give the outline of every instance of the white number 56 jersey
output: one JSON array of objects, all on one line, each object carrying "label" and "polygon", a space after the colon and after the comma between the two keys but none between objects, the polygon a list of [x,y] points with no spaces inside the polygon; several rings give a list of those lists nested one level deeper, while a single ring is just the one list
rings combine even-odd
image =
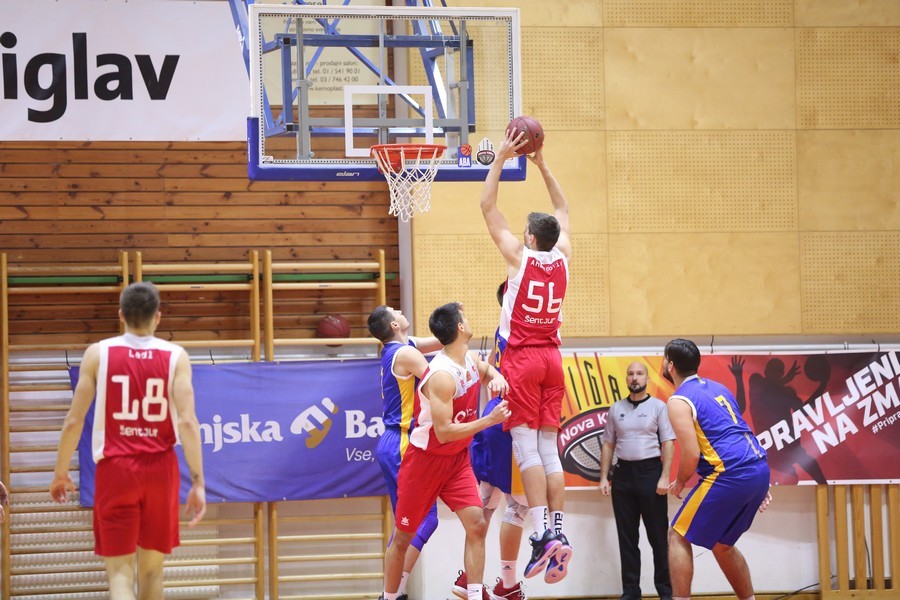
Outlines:
[{"label": "white number 56 jersey", "polygon": [[95,462],[107,457],[162,452],[171,449],[176,442],[177,416],[170,402],[176,363],[180,354],[184,351],[181,347],[155,337],[141,337],[126,333],[100,342],[100,363],[98,372],[92,436],[93,457]]},{"label": "white number 56 jersey", "polygon": [[506,338],[510,347],[529,346],[560,345],[559,329],[562,319],[561,309],[569,277],[567,261],[561,251],[554,247],[551,251],[543,252],[523,249],[522,263],[516,275],[508,281],[507,288],[504,296],[499,327],[500,335]]}]

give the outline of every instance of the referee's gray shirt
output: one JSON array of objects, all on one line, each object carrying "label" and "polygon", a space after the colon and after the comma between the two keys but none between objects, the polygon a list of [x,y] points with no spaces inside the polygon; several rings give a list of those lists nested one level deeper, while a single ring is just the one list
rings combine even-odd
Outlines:
[{"label": "referee's gray shirt", "polygon": [[675,435],[669,420],[666,404],[653,396],[635,405],[628,399],[622,399],[613,404],[609,411],[607,422],[602,435],[602,442],[615,444],[615,455],[619,460],[632,461],[644,460],[661,456],[661,442],[675,439]]}]

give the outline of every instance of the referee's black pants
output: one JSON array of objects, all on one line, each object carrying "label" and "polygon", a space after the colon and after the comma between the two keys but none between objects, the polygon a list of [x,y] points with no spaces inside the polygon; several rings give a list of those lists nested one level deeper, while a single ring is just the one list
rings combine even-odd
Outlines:
[{"label": "referee's black pants", "polygon": [[621,564],[623,599],[641,600],[640,578],[641,560],[639,545],[639,524],[642,518],[653,553],[654,565],[654,584],[660,598],[671,598],[672,592],[669,573],[667,533],[668,529],[667,496],[657,494],[656,489],[662,470],[662,460],[658,457],[639,461],[619,461],[612,480],[612,501],[617,530]]}]

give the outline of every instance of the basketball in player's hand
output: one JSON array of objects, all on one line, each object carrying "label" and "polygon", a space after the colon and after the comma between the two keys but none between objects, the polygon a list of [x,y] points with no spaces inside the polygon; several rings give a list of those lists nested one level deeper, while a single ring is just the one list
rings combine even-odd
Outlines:
[{"label": "basketball in player's hand", "polygon": [[350,337],[351,329],[349,322],[343,317],[339,315],[326,315],[318,323],[316,331],[316,337],[321,338],[346,338]]},{"label": "basketball in player's hand", "polygon": [[524,132],[523,140],[527,142],[517,151],[517,155],[531,154],[537,151],[542,147],[544,140],[544,133],[541,124],[531,116],[521,115],[513,119],[508,125],[507,130],[511,129],[515,129],[519,132]]}]

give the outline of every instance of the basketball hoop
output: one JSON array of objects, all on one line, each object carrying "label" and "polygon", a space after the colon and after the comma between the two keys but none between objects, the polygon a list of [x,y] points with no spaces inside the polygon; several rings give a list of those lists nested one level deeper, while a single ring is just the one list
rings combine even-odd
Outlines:
[{"label": "basketball hoop", "polygon": [[446,149],[445,145],[431,144],[383,144],[371,146],[370,154],[376,161],[379,170],[384,176],[389,186],[391,199],[389,214],[397,217],[405,222],[418,213],[427,212],[430,208],[430,190],[438,168],[438,160]]}]

